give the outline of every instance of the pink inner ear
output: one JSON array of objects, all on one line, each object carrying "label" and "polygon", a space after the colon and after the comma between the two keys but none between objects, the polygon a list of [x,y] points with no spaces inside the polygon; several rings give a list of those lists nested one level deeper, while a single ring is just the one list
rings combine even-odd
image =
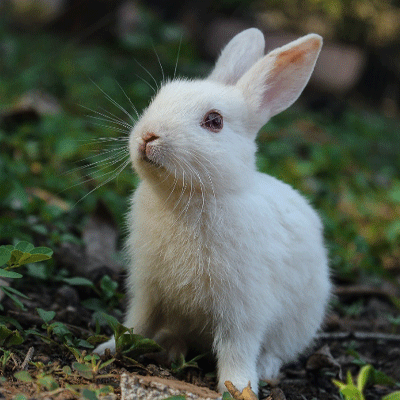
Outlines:
[{"label": "pink inner ear", "polygon": [[296,64],[300,65],[304,64],[306,56],[311,53],[312,54],[317,51],[320,46],[320,41],[316,39],[314,40],[310,40],[297,47],[292,48],[282,52],[278,54],[275,63],[274,68],[278,68],[281,66],[285,67],[289,64]]},{"label": "pink inner ear", "polygon": [[317,40],[310,40],[300,45],[277,54],[272,68],[267,76],[266,87],[263,98],[263,103],[260,108],[266,107],[270,109],[271,116],[282,111],[294,102],[300,94],[308,80],[310,74],[315,60],[315,54],[318,50],[321,43]]}]

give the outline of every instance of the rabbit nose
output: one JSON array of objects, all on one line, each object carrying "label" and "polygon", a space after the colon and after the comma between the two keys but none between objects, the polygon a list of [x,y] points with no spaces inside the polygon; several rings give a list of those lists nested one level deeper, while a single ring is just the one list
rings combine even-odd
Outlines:
[{"label": "rabbit nose", "polygon": [[159,138],[159,136],[158,136],[152,132],[146,132],[142,137],[142,141],[139,145],[139,151],[142,156],[145,157],[146,155],[147,144]]}]

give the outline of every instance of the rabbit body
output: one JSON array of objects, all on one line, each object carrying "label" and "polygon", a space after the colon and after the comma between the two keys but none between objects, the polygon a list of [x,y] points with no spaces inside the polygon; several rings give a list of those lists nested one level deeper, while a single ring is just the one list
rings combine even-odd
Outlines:
[{"label": "rabbit body", "polygon": [[[282,76],[274,77],[280,87],[251,83],[259,76],[260,44],[246,45],[248,65],[235,65],[224,75],[227,64],[231,66],[238,45],[250,42],[251,36],[261,42],[260,32],[252,28],[228,45],[212,75],[206,80],[175,80],[164,85],[137,123],[130,136],[131,159],[141,181],[133,196],[128,221],[129,233],[127,250],[131,260],[128,279],[129,303],[125,325],[134,328],[134,332],[157,340],[174,357],[191,347],[211,349],[216,353],[218,372],[218,389],[224,392],[224,382],[229,379],[241,390],[250,382],[255,389],[259,379],[272,379],[276,377],[282,364],[293,359],[308,346],[321,324],[330,292],[329,271],[320,218],[304,198],[290,186],[270,176],[257,172],[255,165],[255,137],[260,127],[272,115],[288,105],[274,104],[275,99],[282,89]],[[306,55],[315,47],[316,34],[307,40],[300,41],[295,50]],[[266,87],[274,90],[268,111],[259,111]],[[279,67],[278,60],[287,59],[286,47],[271,57],[273,75]],[[293,102],[306,83],[302,82],[297,92],[281,102]],[[97,352],[116,345],[111,341],[98,347]],[[292,51],[287,69],[296,61]]]}]

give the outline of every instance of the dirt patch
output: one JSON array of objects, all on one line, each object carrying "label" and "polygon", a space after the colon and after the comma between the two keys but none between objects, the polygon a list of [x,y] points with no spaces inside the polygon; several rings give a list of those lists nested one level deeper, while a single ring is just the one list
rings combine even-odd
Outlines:
[{"label": "dirt patch", "polygon": [[[302,356],[296,362],[283,367],[277,387],[281,389],[288,400],[335,400],[340,399],[336,386],[332,383],[332,379],[344,380],[349,369],[355,377],[358,373],[362,364],[369,363],[396,382],[400,382],[400,331],[398,321],[400,314],[392,299],[399,298],[399,293],[395,289],[387,290],[382,284],[380,287],[364,286],[341,286],[336,289],[337,301],[326,320],[325,327],[307,354]],[[82,377],[73,381],[58,372],[53,373],[61,389],[55,394],[43,387],[38,391],[38,386],[34,383],[23,383],[14,378],[14,373],[20,370],[29,348],[33,346],[34,352],[27,371],[35,375],[39,361],[44,365],[43,369],[58,371],[65,366],[71,366],[75,359],[71,354],[57,347],[45,343],[36,336],[27,336],[23,344],[15,347],[15,357],[7,363],[7,367],[2,374],[7,380],[0,382],[0,398],[12,399],[17,393],[23,393],[29,398],[74,399],[70,392],[63,390],[68,384],[77,386],[90,385],[94,388],[110,384],[114,389],[113,399],[120,399],[120,377],[127,372],[141,376],[140,385],[163,384],[178,392],[193,393],[202,398],[215,398],[216,381],[215,364],[200,360],[197,367],[188,367],[178,373],[154,364],[154,359],[140,358],[138,365],[129,365],[118,359],[102,372],[108,375],[107,379],[88,380]],[[66,293],[71,304],[67,304],[65,296],[60,295],[60,288],[33,284],[26,286],[23,291],[29,296],[31,300],[24,300],[27,311],[23,312],[15,308],[8,298],[3,301],[7,315],[17,320],[24,329],[37,327],[40,331],[43,322],[34,310],[39,307],[56,311],[55,320],[62,322],[78,337],[86,338],[93,332],[94,328],[90,312],[80,305],[82,300],[91,295],[86,289],[62,286],[61,294]],[[377,384],[368,386],[365,393],[367,400],[377,400],[397,389],[389,384]],[[259,396],[266,399],[271,393],[273,386],[265,384],[260,388]]]}]

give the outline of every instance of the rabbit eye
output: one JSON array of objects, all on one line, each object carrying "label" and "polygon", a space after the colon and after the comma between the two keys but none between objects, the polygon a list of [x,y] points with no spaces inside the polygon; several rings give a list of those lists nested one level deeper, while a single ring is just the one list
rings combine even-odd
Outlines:
[{"label": "rabbit eye", "polygon": [[202,127],[214,132],[218,132],[222,130],[223,126],[223,118],[221,114],[214,110],[207,112],[202,121],[201,124]]}]

